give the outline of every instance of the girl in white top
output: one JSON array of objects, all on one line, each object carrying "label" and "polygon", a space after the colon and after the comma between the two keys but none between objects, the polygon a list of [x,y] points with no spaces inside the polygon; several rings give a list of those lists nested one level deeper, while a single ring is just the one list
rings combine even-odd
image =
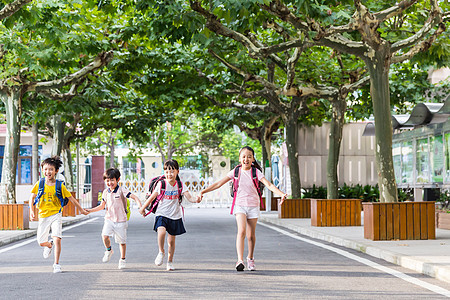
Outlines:
[{"label": "girl in white top", "polygon": [[[162,265],[165,254],[164,246],[166,233],[167,233],[168,255],[167,266],[166,270],[171,271],[175,270],[173,263],[173,258],[175,250],[175,237],[186,232],[182,218],[183,217],[180,196],[184,196],[190,202],[195,203],[198,199],[194,199],[179,179],[177,180],[179,172],[179,166],[177,160],[171,159],[164,162],[164,179],[165,185],[164,194],[158,204],[155,214],[155,218],[154,229],[157,233],[159,253],[155,259],[155,264],[158,266]],[[160,180],[150,196],[138,211],[145,217],[145,208],[149,206],[155,198],[159,196],[162,192],[162,184]]]},{"label": "girl in white top", "polygon": [[[260,200],[258,192],[253,182],[252,175],[252,166],[257,167],[257,178],[270,190],[281,197],[281,203],[286,199],[287,195],[281,191],[265,178],[261,172],[261,168],[255,160],[254,151],[251,147],[245,146],[239,151],[239,159],[241,167],[237,192],[235,203],[234,212],[236,219],[238,229],[236,241],[236,246],[238,258],[236,265],[236,271],[243,271],[245,267],[243,261],[243,257],[245,237],[247,237],[248,247],[247,266],[248,270],[252,271],[256,270],[253,256],[254,252],[256,238],[255,237],[255,230],[260,211]],[[234,178],[234,170],[231,170],[225,177],[206,188],[201,191],[199,196],[200,200],[205,193],[218,189],[226,183]]]}]

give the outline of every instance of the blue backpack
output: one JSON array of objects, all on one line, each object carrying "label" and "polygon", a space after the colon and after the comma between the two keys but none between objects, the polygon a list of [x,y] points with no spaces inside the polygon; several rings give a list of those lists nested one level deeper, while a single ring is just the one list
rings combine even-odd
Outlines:
[{"label": "blue backpack", "polygon": [[[56,194],[61,203],[61,207],[60,211],[61,213],[62,208],[68,204],[69,200],[68,198],[63,197],[62,192],[62,185],[64,182],[60,180],[56,180],[55,186]],[[35,205],[37,204],[44,193],[45,183],[45,178],[41,178],[39,181],[39,186],[37,196],[35,197],[34,204]]]}]

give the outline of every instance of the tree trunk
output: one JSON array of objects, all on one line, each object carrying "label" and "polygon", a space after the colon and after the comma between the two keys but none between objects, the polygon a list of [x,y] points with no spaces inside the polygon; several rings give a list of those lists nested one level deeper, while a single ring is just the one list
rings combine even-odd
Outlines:
[{"label": "tree trunk", "polygon": [[22,115],[22,105],[21,107],[22,96],[21,87],[11,87],[0,93],[0,97],[5,105],[7,125],[3,163],[1,184],[5,187],[6,197],[2,197],[2,203],[7,204],[16,204],[16,193],[15,189],[16,185],[16,172],[20,142],[21,119]]},{"label": "tree trunk", "polygon": [[[264,169],[266,167],[266,163],[265,162],[270,159],[268,159],[268,151],[271,151],[267,149],[267,142],[265,139],[265,129],[264,125],[261,129],[260,142],[262,151],[261,166]],[[270,160],[269,162],[269,167],[270,165]],[[269,181],[271,180],[269,179],[268,179]]]},{"label": "tree trunk", "polygon": [[52,123],[53,129],[53,141],[52,152],[52,156],[60,156],[61,154],[62,149],[64,140],[64,127],[65,127],[61,119],[61,116],[57,115],[55,115],[54,114]]},{"label": "tree trunk", "polygon": [[37,122],[33,122],[32,127],[32,179],[35,183],[39,178],[39,171],[40,167],[39,162],[39,154],[38,150],[39,144],[38,127],[38,123]]},{"label": "tree trunk", "polygon": [[288,162],[290,171],[292,198],[301,198],[301,185],[299,167],[297,145],[297,137],[298,133],[297,120],[295,113],[294,116],[285,116],[286,136],[286,141],[288,156]]},{"label": "tree trunk", "polygon": [[339,199],[338,190],[338,167],[340,151],[341,142],[342,140],[343,128],[345,121],[345,114],[346,106],[345,97],[339,97],[332,102],[332,119],[330,123],[329,146],[327,164],[327,199]]},{"label": "tree trunk", "polygon": [[72,159],[70,149],[70,144],[65,143],[62,150],[61,154],[64,167],[65,184],[68,191],[74,191],[74,184],[73,179],[74,177],[72,165]]},{"label": "tree trunk", "polygon": [[115,166],[115,160],[114,162],[115,154],[115,148],[114,139],[112,139],[111,142],[110,146],[109,144],[110,150],[110,168],[114,168]]},{"label": "tree trunk", "polygon": [[386,43],[374,52],[375,56],[371,60],[367,59],[366,64],[369,70],[370,76],[370,91],[373,104],[375,125],[376,155],[376,162],[378,169],[378,182],[380,193],[380,202],[398,202],[397,193],[397,188],[394,171],[392,152],[392,139],[393,131],[391,118],[390,103],[389,80],[388,76],[390,63],[390,56],[389,45]]}]

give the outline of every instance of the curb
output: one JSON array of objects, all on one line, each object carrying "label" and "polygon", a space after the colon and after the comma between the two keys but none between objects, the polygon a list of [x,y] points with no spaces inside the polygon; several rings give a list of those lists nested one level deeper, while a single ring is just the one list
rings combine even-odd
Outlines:
[{"label": "curb", "polygon": [[313,238],[331,243],[336,245],[355,250],[400,266],[446,282],[450,283],[450,268],[438,266],[438,263],[428,262],[422,259],[418,259],[417,257],[404,255],[355,241],[350,240],[316,231],[303,227],[283,224],[281,220],[277,218],[268,218],[261,215],[258,220],[263,223],[276,225],[304,235]]},{"label": "curb", "polygon": [[[20,233],[15,234],[9,237],[1,238],[0,236],[0,247],[20,240],[29,238],[35,236],[37,233],[37,229],[29,229],[27,230],[21,230]],[[62,226],[65,227],[70,225],[84,220],[88,218],[89,217],[82,215],[80,215],[76,217],[73,217],[73,219],[66,220],[62,219]],[[0,234],[1,236],[1,232],[0,230]]]}]

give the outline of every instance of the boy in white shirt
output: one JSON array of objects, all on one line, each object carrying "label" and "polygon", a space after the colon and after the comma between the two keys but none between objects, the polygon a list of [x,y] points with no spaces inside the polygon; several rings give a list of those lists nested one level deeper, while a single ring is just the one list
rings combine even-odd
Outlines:
[{"label": "boy in white shirt", "polygon": [[120,180],[120,171],[115,168],[108,168],[103,175],[104,182],[107,187],[102,194],[102,203],[96,207],[91,209],[87,209],[88,212],[100,211],[106,207],[105,219],[102,234],[102,238],[106,249],[102,261],[106,263],[109,261],[113,253],[110,236],[114,235],[116,243],[120,245],[121,258],[119,262],[118,268],[123,270],[126,266],[126,248],[127,230],[128,224],[126,198],[130,198],[136,201],[141,208],[141,201],[137,196],[133,194],[124,186],[119,186],[118,184]]}]

